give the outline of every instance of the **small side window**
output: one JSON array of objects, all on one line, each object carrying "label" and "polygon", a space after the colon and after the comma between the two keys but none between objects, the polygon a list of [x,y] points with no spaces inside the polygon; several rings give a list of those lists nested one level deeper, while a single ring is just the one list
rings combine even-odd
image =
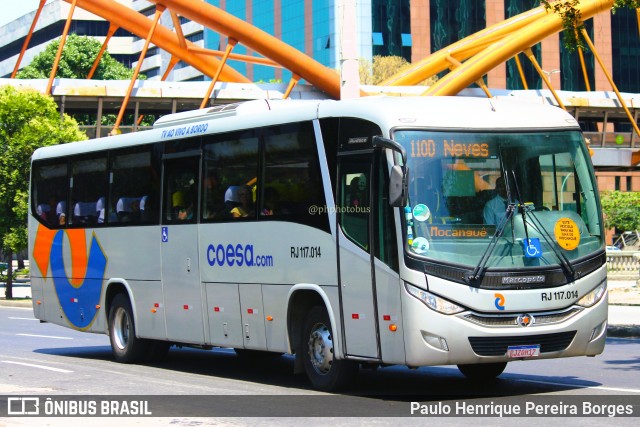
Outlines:
[{"label": "small side window", "polygon": [[159,192],[160,184],[159,173],[152,160],[152,153],[146,150],[141,152],[117,154],[112,155],[110,177],[111,185],[110,190],[109,209],[102,205],[99,215],[99,222],[106,222],[110,224],[157,224],[159,219]]},{"label": "small side window", "polygon": [[246,220],[256,218],[256,206],[258,182],[258,158],[259,140],[254,130],[206,137],[204,148],[204,177],[202,195],[202,221],[211,221]]},{"label": "small side window", "polygon": [[324,207],[324,194],[322,182],[322,177],[319,166],[317,150],[312,125],[308,122],[275,127],[264,129],[264,184],[259,206],[259,214],[262,219],[281,219],[290,220],[301,223],[309,223],[313,216],[308,213]]},{"label": "small side window", "polygon": [[58,228],[66,226],[67,204],[67,197],[69,186],[67,169],[67,162],[62,163],[48,164],[42,164],[34,165],[32,175],[32,213],[36,217],[49,228]]},{"label": "small side window", "polygon": [[370,178],[371,162],[343,158],[340,164],[340,178],[339,187],[340,193],[338,210],[340,223],[343,231],[348,238],[366,251],[370,251],[369,236],[370,188]]},{"label": "small side window", "polygon": [[180,224],[195,223],[197,219],[198,195],[199,167],[199,157],[184,158],[165,160],[164,173],[165,177],[164,186],[164,196],[163,223],[169,223]]},{"label": "small side window", "polygon": [[84,159],[79,159],[72,161],[71,193],[70,202],[67,219],[68,224],[73,226],[88,227],[93,227],[99,224],[99,208],[103,205],[107,191],[107,160],[106,155],[100,157]]}]

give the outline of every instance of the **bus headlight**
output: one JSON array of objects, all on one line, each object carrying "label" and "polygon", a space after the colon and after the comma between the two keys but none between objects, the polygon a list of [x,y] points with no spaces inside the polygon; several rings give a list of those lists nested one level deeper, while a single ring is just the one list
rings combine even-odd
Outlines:
[{"label": "bus headlight", "polygon": [[452,302],[405,282],[405,287],[410,294],[422,302],[431,309],[440,313],[449,315],[458,313],[464,311],[464,308]]},{"label": "bus headlight", "polygon": [[596,304],[602,297],[605,293],[607,286],[606,280],[599,285],[590,292],[581,298],[576,304],[585,307],[590,307]]}]

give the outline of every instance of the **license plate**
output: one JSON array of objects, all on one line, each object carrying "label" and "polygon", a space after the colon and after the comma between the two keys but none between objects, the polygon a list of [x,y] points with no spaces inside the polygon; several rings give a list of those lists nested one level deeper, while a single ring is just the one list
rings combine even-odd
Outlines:
[{"label": "license plate", "polygon": [[525,345],[523,346],[509,346],[507,350],[507,356],[510,358],[526,358],[539,357],[540,353],[540,345]]}]

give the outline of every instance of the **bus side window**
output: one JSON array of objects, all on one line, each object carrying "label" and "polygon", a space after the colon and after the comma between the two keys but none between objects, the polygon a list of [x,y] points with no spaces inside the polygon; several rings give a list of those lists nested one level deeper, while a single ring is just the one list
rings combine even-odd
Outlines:
[{"label": "bus side window", "polygon": [[368,251],[369,249],[369,217],[370,205],[369,201],[370,183],[370,170],[371,166],[370,162],[361,162],[342,160],[340,167],[340,203],[338,210],[341,225],[343,231],[347,237],[359,246]]},{"label": "bus side window", "polygon": [[244,200],[247,204],[245,215],[241,214],[236,218],[256,219],[255,206],[257,191],[259,183],[258,164],[259,140],[255,130],[248,130],[217,135],[208,135],[204,137],[204,154],[201,214],[203,222],[218,221],[227,221],[234,218],[232,213],[233,209],[239,210],[240,199],[239,194],[243,187],[248,193],[248,198]]},{"label": "bus side window", "polygon": [[110,176],[111,183],[108,214],[106,218],[104,212],[100,211],[99,221],[102,220],[112,224],[149,224],[158,223],[159,215],[158,198],[160,183],[157,163],[153,161],[153,153],[146,147],[143,151],[139,149],[134,152],[124,153],[112,156]]},{"label": "bus side window", "polygon": [[261,217],[285,217],[303,222],[308,213],[311,206],[324,206],[324,199],[321,174],[319,169],[317,151],[311,122],[302,122],[265,129],[264,160],[264,175],[265,179],[258,211]]},{"label": "bus side window", "polygon": [[72,216],[66,218],[67,223],[74,226],[88,227],[92,227],[100,225],[98,222],[99,213],[97,207],[99,199],[104,196],[107,186],[107,156],[104,154],[98,157],[88,158],[80,158],[72,161],[72,178],[71,199],[72,203],[69,207],[69,214]]},{"label": "bus side window", "polygon": [[197,183],[199,178],[198,169],[199,158],[193,156],[192,158],[178,159],[165,161],[165,184],[164,188],[165,192],[164,220],[169,222],[188,223],[192,223],[196,221],[196,211],[198,204],[198,188]]},{"label": "bus side window", "polygon": [[66,218],[66,201],[69,187],[69,183],[67,173],[67,163],[65,161],[47,165],[34,164],[33,171],[32,194],[33,214],[43,223],[50,228],[59,228],[65,226]]}]

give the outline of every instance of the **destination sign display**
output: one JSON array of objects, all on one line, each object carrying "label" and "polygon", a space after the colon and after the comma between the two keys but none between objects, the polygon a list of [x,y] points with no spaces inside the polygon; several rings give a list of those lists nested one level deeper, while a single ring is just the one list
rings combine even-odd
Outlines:
[{"label": "destination sign display", "polygon": [[492,152],[490,144],[487,143],[459,140],[451,138],[445,139],[412,139],[410,142],[410,150],[409,155],[413,158],[490,158],[496,156]]}]

